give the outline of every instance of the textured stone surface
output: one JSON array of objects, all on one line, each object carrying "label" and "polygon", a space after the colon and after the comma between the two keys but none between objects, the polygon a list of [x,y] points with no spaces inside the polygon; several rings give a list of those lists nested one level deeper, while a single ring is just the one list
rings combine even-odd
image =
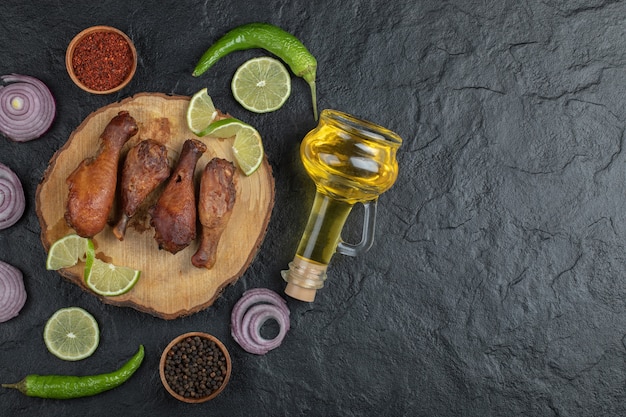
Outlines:
[{"label": "textured stone surface", "polygon": [[[31,372],[87,374],[112,370],[144,342],[147,353],[145,364],[124,387],[93,398],[64,402],[36,400],[0,389],[0,415],[175,415],[512,416],[617,416],[626,414],[625,156],[623,151],[626,110],[625,2],[604,0],[484,1],[267,1],[251,7],[245,2],[142,1],[38,2],[37,6],[5,0],[0,25],[0,73],[24,73],[44,79],[58,99],[58,119],[43,139],[20,145],[0,139],[0,161],[12,167],[22,179],[27,195],[27,213],[16,226],[0,232],[0,258],[23,270],[30,299],[19,317],[0,325],[0,381],[14,381]],[[265,243],[247,273],[210,308],[192,316],[167,322],[132,310],[107,306],[45,269],[33,193],[51,157],[89,112],[126,96],[145,90],[188,95],[207,86],[218,107],[257,126],[263,136],[276,179],[276,204]],[[294,78],[292,96],[281,111],[256,116],[241,109],[230,95],[229,81],[238,64],[262,51],[239,52],[224,59],[209,74],[197,79],[190,76],[194,63],[210,42],[230,28],[252,20],[273,22],[298,35],[318,58],[319,108],[336,108],[375,121],[396,131],[406,140],[399,155],[401,171],[397,184],[380,199],[376,243],[367,255],[357,258],[334,257],[326,286],[312,305],[289,300],[293,327],[282,347],[261,358],[242,351],[230,337],[228,319],[232,307],[245,289],[262,286],[282,292],[280,272],[292,258],[313,197],[313,189],[298,160],[298,142],[313,126],[306,83]],[[161,351],[174,336],[190,330],[208,331],[221,338],[230,349],[234,368],[230,385],[216,400],[200,406],[186,406],[171,399],[159,383],[157,365]],[[102,97],[90,96],[74,87],[64,69],[64,50],[73,35],[91,24],[111,24],[127,32],[136,44],[141,59],[135,79],[121,94]],[[44,323],[56,308],[79,305],[94,313],[102,329],[101,345],[92,357],[76,364],[59,361],[46,352],[41,335]],[[347,225],[346,236],[358,235],[358,209]]]}]

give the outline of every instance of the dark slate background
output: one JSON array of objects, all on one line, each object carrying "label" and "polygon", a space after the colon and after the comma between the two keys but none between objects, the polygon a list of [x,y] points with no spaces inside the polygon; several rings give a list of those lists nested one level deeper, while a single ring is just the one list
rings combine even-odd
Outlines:
[{"label": "dark slate background", "polygon": [[[270,0],[255,5],[237,0],[227,2],[107,0],[97,2],[4,0],[0,20],[0,73],[24,73],[44,80],[58,100],[58,116],[48,135],[23,145],[0,138],[0,161],[10,166],[23,181],[27,198],[27,213],[14,227],[0,232],[0,258],[23,270],[29,298],[19,317],[0,325],[0,381],[12,382],[29,373],[91,374],[114,370],[143,343],[148,353],[140,371],[124,386],[95,397],[68,401],[32,400],[14,391],[0,390],[0,416],[148,415],[153,416],[335,416],[617,416],[626,414],[626,217],[624,133],[626,125],[626,3],[607,0],[480,1]],[[276,202],[266,238],[251,267],[210,309],[168,322],[130,309],[108,306],[46,268],[35,209],[35,190],[52,156],[87,115],[103,106],[142,91],[189,95],[206,86],[219,108],[255,125],[262,134],[276,181]],[[281,271],[293,257],[313,196],[313,187],[301,167],[297,151],[301,139],[313,126],[307,84],[294,77],[292,95],[284,107],[273,114],[257,115],[245,111],[232,99],[229,84],[235,69],[248,58],[265,54],[258,50],[231,54],[200,79],[190,75],[198,58],[211,42],[234,26],[256,20],[274,23],[299,36],[318,59],[319,107],[339,109],[376,122],[398,132],[405,140],[398,157],[401,169],[397,185],[381,197],[375,246],[360,258],[334,257],[326,286],[311,304],[288,299],[293,326],[282,347],[262,357],[244,353],[229,335],[229,313],[245,289],[264,286],[282,293]],[[216,400],[200,405],[186,405],[173,400],[160,385],[157,367],[162,348],[175,336],[194,329],[215,334],[229,347],[235,368],[229,386]],[[136,77],[120,94],[93,97],[74,86],[64,70],[65,47],[76,33],[95,23],[116,26],[133,38],[140,56]],[[77,363],[62,362],[48,353],[42,339],[43,324],[56,309],[76,305],[91,311],[101,325],[101,345],[92,357]],[[358,237],[359,207],[346,225],[345,239]]]}]

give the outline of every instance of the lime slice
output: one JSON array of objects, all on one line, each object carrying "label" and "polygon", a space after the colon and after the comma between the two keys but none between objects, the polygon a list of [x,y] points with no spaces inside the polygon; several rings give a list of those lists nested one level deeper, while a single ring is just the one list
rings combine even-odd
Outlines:
[{"label": "lime slice", "polygon": [[44,341],[49,351],[54,355],[61,359],[71,361],[77,361],[88,357],[97,349],[99,342],[99,328],[97,323],[93,316],[81,308],[77,307],[70,307],[61,309],[54,313],[47,322],[44,329]]},{"label": "lime slice", "polygon": [[210,96],[209,96],[206,87],[193,95],[189,103],[186,114],[187,124],[190,130],[196,135],[203,130],[215,119],[217,112]]},{"label": "lime slice", "polygon": [[251,126],[245,123],[240,120],[233,118],[228,118],[222,119],[212,122],[209,126],[198,134],[198,136],[209,136],[222,139],[234,137],[241,128],[251,128]]},{"label": "lime slice", "polygon": [[248,176],[257,170],[263,160],[264,152],[261,138],[259,133],[252,127],[243,127],[237,133],[232,148],[235,159],[240,169]]},{"label": "lime slice", "polygon": [[275,59],[267,57],[259,57],[244,62],[237,70],[234,75],[231,83],[231,87],[234,98],[246,109],[256,113],[264,113],[273,111],[279,109],[286,101],[290,95],[291,91],[291,82],[290,75],[287,70],[281,62]]},{"label": "lime slice", "polygon": [[88,239],[87,244],[87,249],[85,255],[85,259],[86,265],[91,263],[95,257],[95,247],[93,241],[90,239]]},{"label": "lime slice", "polygon": [[140,271],[124,266],[117,266],[113,264],[105,262],[95,257],[88,257],[86,264],[84,273],[86,285],[93,291],[98,294],[104,296],[115,296],[123,294],[129,291],[137,282],[140,276]]},{"label": "lime slice", "polygon": [[88,243],[89,239],[74,234],[70,234],[54,242],[49,250],[46,262],[46,270],[56,270],[73,266],[77,264],[78,260],[85,261]]}]

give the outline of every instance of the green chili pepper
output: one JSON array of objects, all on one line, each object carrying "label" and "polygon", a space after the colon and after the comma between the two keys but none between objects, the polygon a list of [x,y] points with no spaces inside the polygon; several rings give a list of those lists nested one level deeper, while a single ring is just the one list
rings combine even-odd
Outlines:
[{"label": "green chili pepper", "polygon": [[296,76],[303,78],[310,85],[315,121],[318,117],[316,98],[316,76],[317,62],[315,58],[297,38],[291,34],[276,26],[265,23],[249,23],[232,29],[219,39],[202,55],[193,72],[193,76],[198,76],[204,73],[223,57],[235,51],[257,48],[261,48],[277,56],[287,64]]},{"label": "green chili pepper", "polygon": [[29,375],[19,382],[12,384],[2,384],[2,387],[16,389],[28,396],[33,397],[60,399],[66,399],[83,397],[95,395],[114,388],[122,384],[130,378],[140,366],[144,358],[144,346],[140,345],[138,352],[119,369],[111,373],[105,374],[86,376],[46,375]]}]

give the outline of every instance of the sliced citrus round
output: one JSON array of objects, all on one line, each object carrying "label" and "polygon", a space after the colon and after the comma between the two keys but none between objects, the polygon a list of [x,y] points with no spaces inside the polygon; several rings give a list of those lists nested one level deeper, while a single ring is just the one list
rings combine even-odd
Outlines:
[{"label": "sliced citrus round", "polygon": [[252,127],[242,128],[237,132],[232,148],[235,159],[240,169],[248,176],[255,172],[263,161],[264,153],[262,141],[259,133]]},{"label": "sliced citrus round", "polygon": [[291,93],[291,81],[290,74],[282,63],[275,59],[268,57],[260,57],[251,59],[243,63],[237,70],[234,75],[231,83],[231,87],[234,98],[246,109],[256,113],[264,113],[273,111],[279,109],[286,101]]},{"label": "sliced citrus round", "polygon": [[227,118],[225,119],[221,119],[213,122],[205,129],[198,134],[198,136],[210,136],[222,139],[227,138],[234,137],[241,128],[250,128],[251,126],[244,122],[235,118]]},{"label": "sliced citrus round", "polygon": [[187,124],[190,130],[196,135],[207,127],[215,119],[217,112],[206,88],[204,88],[193,95],[190,100],[186,114]]},{"label": "sliced citrus round", "polygon": [[99,345],[99,328],[97,322],[91,314],[79,307],[69,307],[58,310],[50,317],[45,326],[43,336],[46,346],[51,353],[61,359],[71,361],[75,361],[90,357]]},{"label": "sliced citrus round", "polygon": [[68,268],[76,265],[79,260],[84,261],[86,260],[86,255],[89,239],[80,236],[76,234],[70,234],[54,242],[49,249],[46,264],[46,269],[51,270],[57,270],[63,268]]},{"label": "sliced citrus round", "polygon": [[141,273],[137,270],[123,266],[117,266],[111,263],[106,262],[94,257],[87,260],[84,273],[86,285],[97,294],[104,296],[115,296],[123,294],[131,290],[139,279]]}]

